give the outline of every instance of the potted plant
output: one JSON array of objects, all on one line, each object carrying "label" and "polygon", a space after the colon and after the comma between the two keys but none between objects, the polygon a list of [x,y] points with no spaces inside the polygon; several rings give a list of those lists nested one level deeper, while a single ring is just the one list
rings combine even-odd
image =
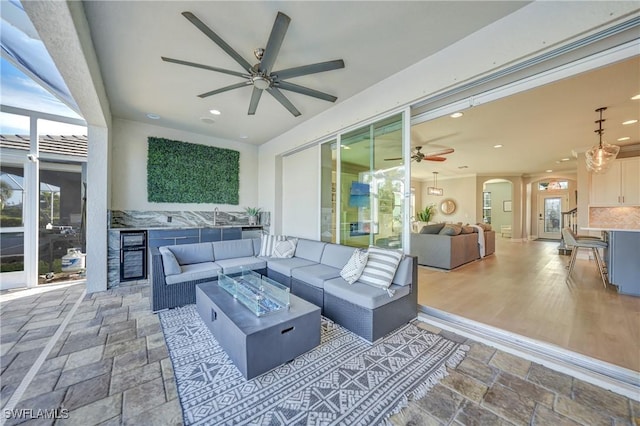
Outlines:
[{"label": "potted plant", "polygon": [[434,215],[436,209],[434,204],[432,204],[419,211],[416,214],[415,232],[419,232],[422,227],[428,224],[428,223]]},{"label": "potted plant", "polygon": [[261,210],[261,208],[255,207],[246,207],[245,210],[248,216],[249,225],[257,225],[258,221],[258,215]]}]

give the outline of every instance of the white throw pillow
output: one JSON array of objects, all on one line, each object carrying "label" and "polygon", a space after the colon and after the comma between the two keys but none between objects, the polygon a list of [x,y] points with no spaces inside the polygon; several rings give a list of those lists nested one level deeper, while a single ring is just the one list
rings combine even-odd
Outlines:
[{"label": "white throw pillow", "polygon": [[288,239],[283,241],[277,241],[273,248],[272,257],[275,258],[290,258],[294,256],[296,249],[298,239]]},{"label": "white throw pillow", "polygon": [[261,245],[260,256],[271,257],[276,242],[285,240],[287,238],[283,235],[261,235]]},{"label": "white throw pillow", "polygon": [[392,282],[399,264],[403,256],[402,252],[395,250],[382,249],[374,246],[369,246],[367,263],[359,279],[359,282],[385,290],[391,295],[394,294],[388,290]]},{"label": "white throw pillow", "polygon": [[340,273],[341,277],[350,284],[352,284],[357,281],[360,277],[367,263],[368,255],[367,250],[363,249],[356,249],[348,261],[342,269]]}]

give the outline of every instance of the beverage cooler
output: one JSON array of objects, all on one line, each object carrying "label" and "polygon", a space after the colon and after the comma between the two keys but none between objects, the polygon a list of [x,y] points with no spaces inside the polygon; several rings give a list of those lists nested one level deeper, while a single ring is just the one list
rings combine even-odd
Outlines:
[{"label": "beverage cooler", "polygon": [[120,282],[139,280],[147,279],[147,231],[122,231],[120,234]]}]

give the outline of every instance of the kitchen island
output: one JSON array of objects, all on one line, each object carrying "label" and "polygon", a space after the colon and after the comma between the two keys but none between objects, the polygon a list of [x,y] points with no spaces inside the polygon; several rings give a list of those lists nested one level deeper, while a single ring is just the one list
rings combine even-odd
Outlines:
[{"label": "kitchen island", "polygon": [[604,259],[607,265],[608,277],[609,282],[617,287],[619,293],[636,296],[640,296],[640,229],[614,228],[589,227],[581,229],[591,231],[602,231],[608,244],[608,248],[604,254]]}]

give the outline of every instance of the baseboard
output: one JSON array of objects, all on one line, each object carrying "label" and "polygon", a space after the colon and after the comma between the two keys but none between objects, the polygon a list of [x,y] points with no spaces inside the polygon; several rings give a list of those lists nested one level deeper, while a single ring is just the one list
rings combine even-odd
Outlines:
[{"label": "baseboard", "polygon": [[558,371],[632,399],[640,402],[640,378],[638,372],[595,359],[563,348],[493,327],[432,308],[420,306],[419,320],[445,330],[455,333],[547,367],[553,370]]}]

